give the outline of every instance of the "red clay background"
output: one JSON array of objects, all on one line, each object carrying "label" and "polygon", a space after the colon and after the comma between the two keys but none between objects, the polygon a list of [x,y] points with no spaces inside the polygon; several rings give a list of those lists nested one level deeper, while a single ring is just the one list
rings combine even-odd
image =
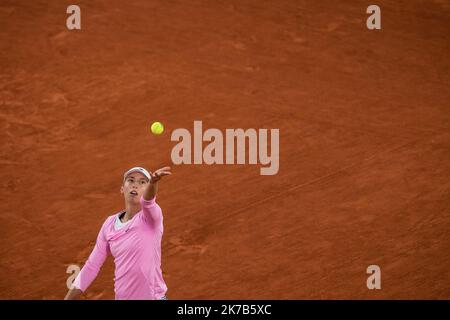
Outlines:
[{"label": "red clay background", "polygon": [[[280,128],[280,172],[273,176],[261,176],[257,165],[173,165],[173,175],[161,183],[158,200],[164,212],[163,269],[170,299],[222,299],[399,298],[450,299],[450,57],[450,1],[377,1],[382,13],[382,29],[370,31],[366,27],[368,1],[229,1],[132,1],[106,0],[80,1],[82,30],[66,29],[66,9],[73,1],[4,0],[0,1],[0,90],[1,190],[0,299],[62,299],[66,292],[67,267],[72,264],[82,266],[94,245],[98,231],[106,217],[122,209],[124,200],[119,192],[123,171],[138,164],[153,170],[172,163],[170,133],[178,127],[192,130],[193,120],[203,120],[203,128]],[[113,259],[109,258],[84,299],[113,299]],[[382,267],[382,290],[368,290],[366,268],[373,263]],[[150,124],[159,119],[167,129],[159,136],[150,134]]]}]

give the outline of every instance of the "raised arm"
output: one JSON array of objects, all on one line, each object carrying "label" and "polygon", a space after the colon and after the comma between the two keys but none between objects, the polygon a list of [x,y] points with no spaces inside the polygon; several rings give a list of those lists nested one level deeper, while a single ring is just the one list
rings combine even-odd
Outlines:
[{"label": "raised arm", "polygon": [[157,223],[161,220],[162,214],[161,209],[156,203],[155,199],[158,189],[158,184],[162,177],[169,175],[171,175],[171,167],[164,167],[151,173],[151,179],[144,192],[141,202],[142,209],[145,217],[147,219],[152,223]]},{"label": "raised arm", "polygon": [[156,195],[158,190],[158,184],[162,177],[167,175],[171,175],[171,168],[169,167],[164,167],[160,169],[159,169],[152,173],[151,174],[151,179],[149,184],[148,184],[143,196],[145,200],[149,200],[153,199]]}]

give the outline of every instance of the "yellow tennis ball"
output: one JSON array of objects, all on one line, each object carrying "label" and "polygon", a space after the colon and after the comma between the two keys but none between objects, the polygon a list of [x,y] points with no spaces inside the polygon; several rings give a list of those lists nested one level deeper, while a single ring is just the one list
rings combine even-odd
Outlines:
[{"label": "yellow tennis ball", "polygon": [[164,127],[162,123],[158,122],[154,122],[151,126],[151,132],[156,135],[159,135],[163,133],[164,129]]}]

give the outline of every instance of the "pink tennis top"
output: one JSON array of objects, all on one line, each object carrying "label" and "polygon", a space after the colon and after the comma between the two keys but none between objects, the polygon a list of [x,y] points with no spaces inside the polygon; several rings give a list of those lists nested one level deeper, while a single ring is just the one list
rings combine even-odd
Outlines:
[{"label": "pink tennis top", "polygon": [[161,265],[161,241],[163,233],[163,220],[162,211],[154,198],[148,201],[141,197],[141,210],[123,228],[116,230],[114,226],[115,220],[119,213],[108,217],[104,223],[98,235],[95,246],[84,266],[72,284],[84,292],[90,285],[96,277],[106,258],[110,254],[114,257],[115,269],[115,296],[117,300],[127,299],[140,300],[152,300],[159,299],[165,295],[167,288],[162,276]]}]

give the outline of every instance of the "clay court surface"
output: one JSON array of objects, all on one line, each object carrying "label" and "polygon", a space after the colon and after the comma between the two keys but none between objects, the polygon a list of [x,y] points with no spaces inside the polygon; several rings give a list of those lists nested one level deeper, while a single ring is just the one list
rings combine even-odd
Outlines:
[{"label": "clay court surface", "polygon": [[[165,165],[173,166],[173,175],[161,182],[158,201],[164,211],[164,227],[162,267],[170,299],[351,299],[450,299],[450,21],[450,1],[377,1],[382,13],[382,30],[369,31],[366,27],[368,1],[80,1],[82,30],[68,31],[66,25],[68,1],[0,1],[0,89],[1,191],[0,299],[62,299],[66,293],[67,267],[72,264],[82,266],[93,248],[98,231],[106,217],[124,208],[120,190],[122,172],[137,164],[152,170]],[[170,133],[177,128],[193,129],[193,120],[203,120],[203,128],[280,128],[280,170],[276,176],[260,176],[260,165],[171,165],[170,153],[175,143],[170,141]],[[113,299],[113,261],[109,257],[84,299]],[[382,290],[368,290],[366,268],[373,263],[381,267]],[[155,119],[165,124],[166,130],[161,136],[151,135],[149,127]]]}]

